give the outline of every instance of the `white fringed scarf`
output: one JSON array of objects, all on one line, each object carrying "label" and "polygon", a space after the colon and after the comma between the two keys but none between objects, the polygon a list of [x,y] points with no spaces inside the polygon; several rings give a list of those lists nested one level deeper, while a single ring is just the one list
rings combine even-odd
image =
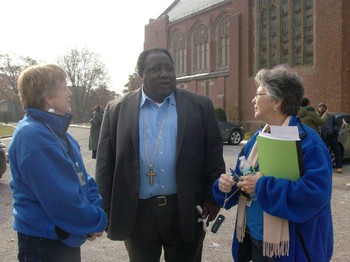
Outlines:
[{"label": "white fringed scarf", "polygon": [[[278,256],[284,256],[289,255],[289,246],[290,242],[289,233],[289,224],[287,220],[267,214],[266,212],[263,212],[263,256],[271,257]],[[236,237],[241,244],[245,235],[246,225],[246,206],[248,198],[242,195],[240,195],[238,202],[237,220]],[[257,144],[256,141],[248,157],[249,162],[256,166],[258,159]],[[282,125],[285,126],[289,125],[290,117],[287,117]],[[263,132],[268,132],[270,127],[266,124],[262,131]]]}]

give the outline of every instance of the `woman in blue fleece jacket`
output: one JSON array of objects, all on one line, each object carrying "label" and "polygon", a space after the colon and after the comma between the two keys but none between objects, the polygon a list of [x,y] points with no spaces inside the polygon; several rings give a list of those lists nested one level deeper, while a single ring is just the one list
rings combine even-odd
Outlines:
[{"label": "woman in blue fleece jacket", "polygon": [[[304,92],[303,86],[298,76],[287,66],[280,65],[270,70],[263,69],[258,72],[255,78],[258,88],[255,96],[252,101],[254,108],[255,118],[267,123],[263,130],[268,133],[269,125],[282,125],[297,126],[300,135],[303,163],[303,175],[296,181],[273,177],[259,172],[256,138],[260,130],[248,141],[241,153],[248,159],[252,161],[256,171],[255,175],[242,177],[236,184],[230,175],[222,174],[213,186],[214,196],[218,204],[228,209],[237,204],[237,215],[235,231],[233,238],[232,254],[235,261],[330,261],[333,253],[333,231],[331,209],[332,173],[332,166],[330,157],[326,147],[318,134],[308,126],[302,124],[297,116],[300,102]],[[240,174],[239,168],[240,162],[238,159],[235,171]]]},{"label": "woman in blue fleece jacket", "polygon": [[102,200],[98,193],[98,189],[94,180],[86,171],[77,141],[67,132],[71,119],[70,97],[72,94],[66,83],[67,74],[63,69],[56,65],[49,64],[32,66],[24,70],[18,78],[18,85],[21,102],[27,114],[18,124],[9,147],[9,155],[12,178],[10,184],[14,200],[14,228],[18,234],[18,261],[80,261],[80,247],[86,239],[93,240],[102,235],[107,223],[107,218],[102,208]]}]

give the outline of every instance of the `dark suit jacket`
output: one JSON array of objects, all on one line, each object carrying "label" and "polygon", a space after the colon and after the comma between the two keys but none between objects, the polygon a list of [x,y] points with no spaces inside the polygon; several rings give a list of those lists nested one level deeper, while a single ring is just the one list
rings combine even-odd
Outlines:
[{"label": "dark suit jacket", "polygon": [[[96,167],[96,180],[99,187],[100,193],[104,200],[104,208],[110,212],[108,231],[108,237],[113,240],[124,240],[130,235],[135,223],[138,205],[139,183],[140,170],[139,165],[139,113],[141,94],[141,88],[119,99],[109,102],[106,108],[101,128]],[[221,135],[218,126],[213,106],[209,99],[182,89],[176,89],[175,94],[178,119],[178,130],[176,148],[176,173],[177,191],[181,231],[184,239],[191,242],[194,238],[194,228],[197,218],[195,207],[197,203],[209,202],[216,205],[212,195],[211,185],[225,170],[225,164],[223,158],[223,148]]]}]

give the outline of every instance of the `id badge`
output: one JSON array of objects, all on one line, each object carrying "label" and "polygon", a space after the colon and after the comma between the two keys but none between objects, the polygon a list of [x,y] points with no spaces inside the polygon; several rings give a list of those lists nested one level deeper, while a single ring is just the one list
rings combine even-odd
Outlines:
[{"label": "id badge", "polygon": [[87,185],[86,184],[86,180],[84,175],[83,172],[80,171],[76,174],[78,174],[79,181],[81,186]]}]

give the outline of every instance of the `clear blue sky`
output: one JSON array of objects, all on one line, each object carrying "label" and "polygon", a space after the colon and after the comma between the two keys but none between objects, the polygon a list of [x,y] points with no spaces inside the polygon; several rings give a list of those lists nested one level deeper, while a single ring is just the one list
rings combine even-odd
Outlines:
[{"label": "clear blue sky", "polygon": [[148,22],[150,18],[157,18],[174,0],[149,0],[123,1],[101,0],[97,1],[87,0],[63,0],[54,2],[46,0],[6,0],[1,3],[2,13],[0,17],[2,37],[0,47],[0,53],[14,53],[18,55],[27,56],[47,62],[56,62],[57,57],[65,54],[71,48],[86,48],[101,55],[101,60],[105,63],[111,78],[111,85],[113,90],[120,93],[129,76],[134,71],[139,53],[143,50],[144,34],[144,27]]}]

